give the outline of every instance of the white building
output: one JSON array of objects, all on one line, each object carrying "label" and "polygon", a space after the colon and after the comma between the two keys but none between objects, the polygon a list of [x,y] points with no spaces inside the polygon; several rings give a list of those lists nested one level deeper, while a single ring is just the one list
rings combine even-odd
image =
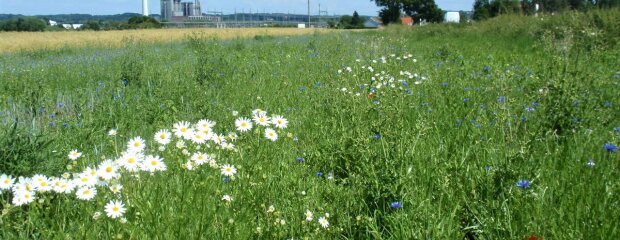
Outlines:
[{"label": "white building", "polygon": [[444,22],[449,23],[459,23],[460,21],[460,13],[458,12],[446,12],[444,16]]},{"label": "white building", "polygon": [[51,20],[49,20],[49,25],[52,26],[56,26],[59,24],[55,21]]}]

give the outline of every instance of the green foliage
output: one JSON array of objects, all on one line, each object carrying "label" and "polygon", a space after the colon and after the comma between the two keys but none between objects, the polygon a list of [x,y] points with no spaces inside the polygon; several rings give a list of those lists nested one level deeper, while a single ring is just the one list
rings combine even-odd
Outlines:
[{"label": "green foliage", "polygon": [[134,29],[142,29],[157,28],[161,28],[162,26],[157,20],[151,17],[145,16],[137,16],[130,18],[128,21],[129,28]]},{"label": "green foliage", "polygon": [[397,6],[401,10],[406,14],[413,17],[418,21],[423,21],[436,23],[438,22],[442,22],[444,13],[437,5],[434,0],[375,0],[376,4],[385,8],[383,10],[392,8],[390,12],[388,9],[385,13],[394,16],[391,14]]},{"label": "green foliage", "polygon": [[359,15],[355,10],[352,16],[348,15],[341,16],[339,21],[337,25],[338,28],[343,29],[359,29],[364,28],[364,22],[365,20],[361,17]]},{"label": "green foliage", "polygon": [[[617,239],[620,235],[616,208],[620,203],[618,152],[603,150],[603,143],[619,145],[620,109],[618,105],[620,14],[615,10],[591,10],[538,18],[509,15],[469,24],[433,24],[414,29],[396,25],[380,31],[340,32],[293,37],[268,37],[260,34],[246,39],[218,40],[197,34],[182,42],[155,44],[128,42],[121,48],[75,48],[0,54],[0,125],[4,132],[0,133],[0,173],[31,175],[36,172],[58,176],[63,166],[68,172],[79,172],[109,159],[116,159],[127,147],[128,140],[139,135],[146,140],[148,153],[162,156],[169,170],[161,173],[125,173],[116,183],[124,185],[121,194],[114,194],[105,187],[97,187],[97,196],[90,201],[77,200],[75,194],[37,193],[37,200],[25,206],[10,205],[13,193],[4,189],[1,196],[0,239],[204,239],[306,239],[523,239],[531,236],[547,239]],[[258,108],[288,118],[288,129],[278,129],[279,139],[274,142],[265,139],[262,127],[240,134],[234,142],[237,151],[224,151],[216,144],[202,145],[200,151],[214,155],[218,165],[234,164],[238,171],[234,178],[224,179],[219,168],[203,166],[191,171],[182,167],[190,157],[172,142],[160,151],[152,135],[180,121],[214,120],[216,133],[236,132],[234,121]],[[127,205],[126,222],[105,216],[104,206],[110,199],[121,200]],[[67,153],[78,148],[84,156],[68,164]],[[118,75],[139,75],[124,87]],[[322,228],[316,220],[328,214],[329,228]],[[19,166],[21,172],[8,170],[6,162]],[[529,187],[517,187],[518,180],[529,180]],[[306,210],[314,213],[313,221],[306,221]],[[231,203],[221,200],[224,194],[234,197]],[[119,130],[115,136],[107,136],[109,129]]]},{"label": "green foliage", "polygon": [[401,11],[400,7],[398,5],[394,4],[389,4],[379,11],[379,16],[384,24],[387,25],[393,23],[400,23]]},{"label": "green foliage", "polygon": [[39,32],[45,30],[47,24],[42,20],[38,18],[32,17],[20,17],[16,19],[4,21],[0,21],[0,31],[16,31]]},{"label": "green foliage", "polygon": [[16,122],[12,126],[4,127],[0,130],[0,172],[17,176],[30,176],[36,173],[50,174],[58,174],[58,166],[51,168],[48,163],[52,163],[47,159],[50,155],[48,146],[53,142],[42,135],[36,135],[29,133],[26,130],[19,128]]}]

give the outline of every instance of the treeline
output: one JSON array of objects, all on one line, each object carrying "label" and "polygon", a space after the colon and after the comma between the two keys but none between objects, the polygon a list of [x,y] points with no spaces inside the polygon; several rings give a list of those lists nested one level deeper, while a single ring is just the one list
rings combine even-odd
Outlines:
[{"label": "treeline", "polygon": [[328,24],[330,28],[351,29],[359,29],[364,28],[364,24],[365,18],[361,17],[357,12],[358,11],[354,11],[353,15],[347,15],[341,16],[338,22],[337,23],[332,21],[328,22]]},{"label": "treeline", "polygon": [[[584,11],[589,9],[598,8],[605,8],[620,7],[620,0],[476,0],[473,7],[474,12],[473,16],[474,20],[482,20],[498,16],[504,14],[521,14],[532,15],[538,12],[543,13],[552,13],[570,10]],[[538,9],[535,8],[538,4]]]},{"label": "treeline", "polygon": [[[155,18],[138,15],[130,18],[125,22],[115,21],[102,21],[104,20],[95,21],[91,20],[84,23],[79,30],[92,30],[96,31],[107,30],[116,30],[139,29],[161,28],[162,26]],[[16,31],[23,32],[25,31],[29,32],[46,31],[61,31],[65,30],[61,23],[55,26],[49,26],[49,20],[36,17],[17,17],[19,18],[2,21],[0,21],[0,31]]]},{"label": "treeline", "polygon": [[34,17],[18,17],[20,18],[4,21],[0,21],[0,31],[25,31],[32,32],[43,31],[47,28],[47,24],[44,20]]}]

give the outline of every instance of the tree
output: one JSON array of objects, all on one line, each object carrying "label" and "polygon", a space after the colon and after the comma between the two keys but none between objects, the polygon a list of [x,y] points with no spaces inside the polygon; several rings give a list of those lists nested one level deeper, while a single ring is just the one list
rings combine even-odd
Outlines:
[{"label": "tree", "polygon": [[353,28],[362,28],[363,26],[363,20],[362,20],[357,12],[358,11],[354,11],[352,18],[350,23]]},{"label": "tree", "polygon": [[87,30],[100,31],[101,29],[101,24],[99,22],[93,21],[88,21],[80,28],[83,30]]},{"label": "tree", "polygon": [[129,19],[128,22],[130,28],[138,29],[155,28],[161,28],[161,24],[155,19],[151,17],[145,16],[136,16]]},{"label": "tree", "polygon": [[400,21],[401,11],[399,6],[395,4],[390,5],[386,6],[379,12],[379,18],[380,16],[382,22],[386,25],[392,23],[400,23]]},{"label": "tree", "polygon": [[434,0],[374,0],[377,5],[386,8],[392,7],[393,8],[398,6],[404,13],[416,19],[420,20],[424,20],[430,22],[443,22],[443,12],[436,4]]},{"label": "tree", "polygon": [[39,31],[44,31],[47,25],[44,21],[38,18],[32,17],[21,17],[11,20],[5,21],[2,23],[0,23],[0,31],[28,31],[32,32]]},{"label": "tree", "polygon": [[483,20],[487,19],[491,17],[490,10],[490,4],[489,0],[477,0],[474,2],[473,11],[474,9],[474,14],[473,16],[474,20]]}]

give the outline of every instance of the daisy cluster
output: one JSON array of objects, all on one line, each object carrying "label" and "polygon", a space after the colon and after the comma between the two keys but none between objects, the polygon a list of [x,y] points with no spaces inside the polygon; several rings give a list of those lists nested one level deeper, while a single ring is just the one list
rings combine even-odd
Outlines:
[{"label": "daisy cluster", "polygon": [[[4,174],[0,175],[0,193],[9,190],[12,194],[12,204],[18,206],[26,205],[36,200],[37,196],[51,193],[75,195],[77,199],[87,201],[94,199],[97,194],[106,191],[114,196],[104,207],[107,216],[111,218],[122,218],[121,221],[126,221],[122,216],[127,210],[121,199],[121,178],[125,175],[135,175],[142,171],[151,174],[168,170],[167,164],[161,156],[147,151],[147,141],[138,136],[129,140],[126,145],[126,149],[115,159],[104,160],[96,166],[87,166],[82,172],[66,173],[59,177],[50,177],[39,174],[29,177],[15,177]],[[165,151],[167,146],[174,142],[175,148],[181,151],[183,155],[189,158],[182,168],[189,170],[193,170],[202,165],[207,164],[211,167],[220,170],[222,175],[226,177],[233,177],[237,172],[236,166],[228,164],[218,164],[214,156],[200,151],[211,147],[212,143],[222,150],[237,151],[234,143],[238,138],[237,131],[241,134],[251,131],[256,126],[264,127],[264,137],[271,141],[276,141],[279,133],[274,129],[283,129],[288,127],[288,120],[280,115],[268,116],[266,112],[260,109],[255,109],[251,119],[242,117],[235,120],[235,125],[237,132],[231,132],[226,135],[214,132],[215,122],[207,119],[200,120],[195,123],[183,121],[175,123],[171,129],[160,129],[153,137],[160,152]],[[74,164],[84,155],[77,149],[69,152],[68,157]],[[109,136],[114,137],[118,135],[117,129],[113,129],[108,132]],[[228,195],[223,195],[222,200],[229,202],[234,198]]]},{"label": "daisy cluster", "polygon": [[[418,73],[413,73],[408,70],[402,70],[397,73],[391,73],[384,70],[376,70],[382,68],[382,65],[388,65],[397,64],[401,66],[406,63],[416,63],[417,61],[412,54],[407,53],[401,56],[394,54],[383,56],[378,59],[371,60],[369,65],[364,65],[352,68],[348,66],[338,70],[338,74],[342,75],[345,78],[350,77],[357,78],[361,75],[364,83],[360,84],[359,81],[356,86],[351,86],[343,87],[339,89],[342,93],[359,96],[368,94],[369,99],[381,94],[391,92],[403,92],[407,94],[411,94],[411,85],[418,85],[425,82],[428,78]],[[363,61],[358,59],[355,61],[359,63]]]}]

